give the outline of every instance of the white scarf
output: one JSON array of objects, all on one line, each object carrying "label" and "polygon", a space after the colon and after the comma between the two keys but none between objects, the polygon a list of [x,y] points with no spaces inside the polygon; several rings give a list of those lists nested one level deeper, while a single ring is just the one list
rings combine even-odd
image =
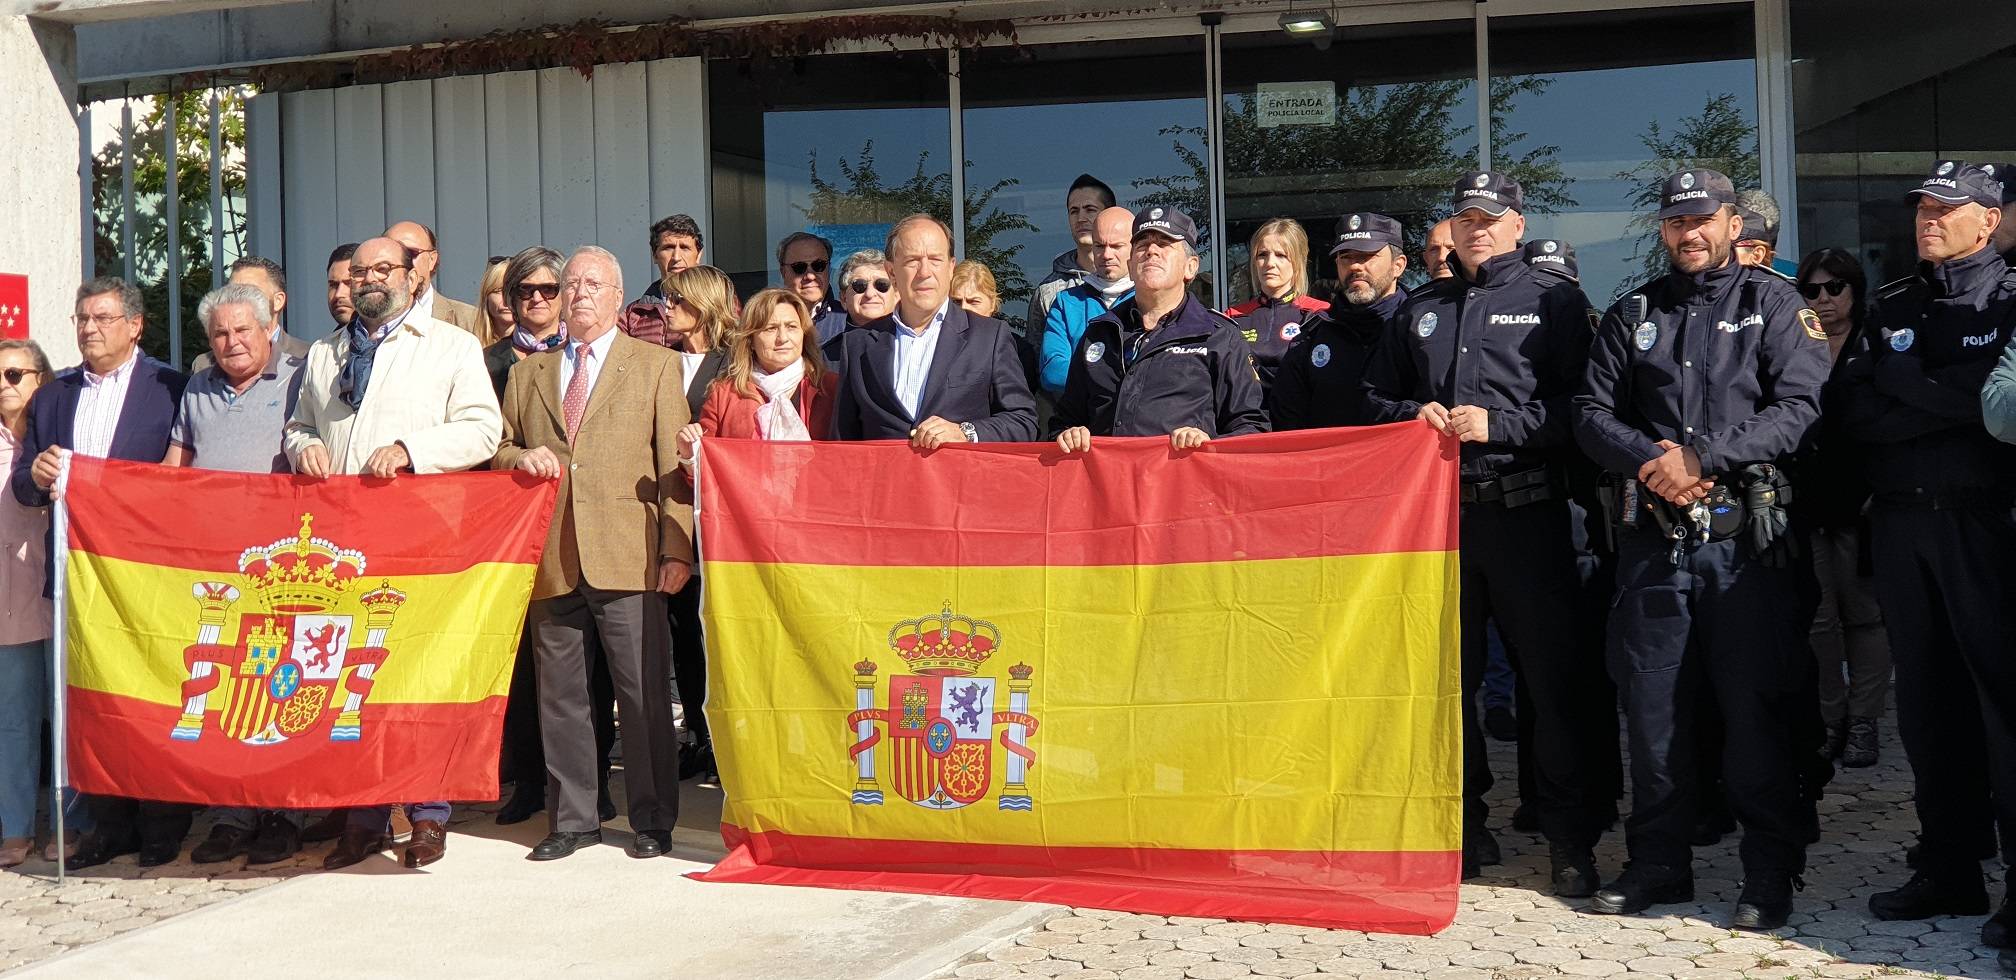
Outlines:
[{"label": "white scarf", "polygon": [[776,373],[765,373],[759,367],[754,369],[755,381],[765,397],[765,404],[758,408],[756,415],[758,433],[761,438],[774,441],[810,441],[809,429],[791,399],[804,379],[805,363],[802,358]]}]

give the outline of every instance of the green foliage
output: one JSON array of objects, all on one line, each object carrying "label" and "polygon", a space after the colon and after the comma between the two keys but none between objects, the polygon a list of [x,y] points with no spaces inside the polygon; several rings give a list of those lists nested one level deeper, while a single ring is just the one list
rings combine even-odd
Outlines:
[{"label": "green foliage", "polygon": [[1660,199],[1658,183],[1665,177],[1684,169],[1713,168],[1730,177],[1738,192],[1761,185],[1761,163],[1756,125],[1745,116],[1733,92],[1709,97],[1699,115],[1683,117],[1670,134],[1656,120],[1649,122],[1640,137],[1650,159],[1616,175],[1616,179],[1636,182],[1640,187],[1631,200],[1637,213],[1631,226],[1639,231],[1632,258],[1643,268],[1647,279],[1666,273],[1670,260],[1660,240],[1656,215]]},{"label": "green foliage", "polygon": [[[136,107],[132,133],[134,198],[133,231],[134,274],[146,299],[147,323],[141,346],[147,354],[168,361],[168,260],[171,244],[181,260],[182,365],[206,349],[195,313],[199,300],[212,284],[209,117],[209,94],[206,90],[152,96]],[[123,197],[121,144],[115,135],[92,159],[93,255],[96,270],[103,275],[123,275],[124,256],[121,250]],[[246,194],[244,90],[221,88],[222,187],[225,205],[223,226],[225,261],[244,253],[247,222],[241,206]],[[175,106],[177,228],[171,240],[166,214],[167,166],[164,133],[170,98]]]}]

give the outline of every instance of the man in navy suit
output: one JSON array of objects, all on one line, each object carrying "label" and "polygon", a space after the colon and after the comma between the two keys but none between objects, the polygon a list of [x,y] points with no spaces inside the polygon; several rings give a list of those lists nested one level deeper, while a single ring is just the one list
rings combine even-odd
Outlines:
[{"label": "man in navy suit", "polygon": [[1035,404],[1012,333],[1002,320],[972,315],[949,301],[947,290],[953,265],[949,229],[929,214],[913,214],[894,224],[885,247],[899,300],[891,314],[866,326],[843,333],[837,366],[842,378],[834,419],[840,440],[902,439],[927,452],[949,443],[1034,441],[1037,437]]},{"label": "man in navy suit", "polygon": [[[10,481],[13,494],[26,507],[48,506],[66,454],[157,463],[163,459],[187,377],[137,351],[137,345],[144,328],[141,290],[116,277],[102,277],[85,282],[78,290],[73,320],[83,365],[45,386],[31,403],[21,451]],[[83,840],[68,867],[82,869],[137,850],[142,867],[173,862],[190,827],[191,809],[185,806],[98,796],[90,801],[97,828]]]}]

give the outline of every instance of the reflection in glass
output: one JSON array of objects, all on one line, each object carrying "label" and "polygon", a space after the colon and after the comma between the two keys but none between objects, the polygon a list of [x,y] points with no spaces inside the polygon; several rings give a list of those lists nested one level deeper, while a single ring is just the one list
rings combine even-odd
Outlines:
[{"label": "reflection in glass", "polygon": [[1745,4],[1653,11],[1621,11],[1491,18],[1495,160],[1514,170],[1539,154],[1552,168],[1543,172],[1544,206],[1536,206],[1534,186],[1528,183],[1527,238],[1559,238],[1575,245],[1584,290],[1598,306],[1669,267],[1656,230],[1656,183],[1663,176],[1688,167],[1708,167],[1728,173],[1740,191],[1760,186],[1752,9]]}]

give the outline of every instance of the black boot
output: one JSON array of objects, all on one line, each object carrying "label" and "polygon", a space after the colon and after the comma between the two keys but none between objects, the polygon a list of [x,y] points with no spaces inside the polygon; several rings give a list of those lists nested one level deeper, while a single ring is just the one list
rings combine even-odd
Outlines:
[{"label": "black boot", "polygon": [[545,788],[543,784],[534,784],[522,780],[514,783],[513,794],[496,814],[495,821],[500,826],[513,825],[524,821],[545,810]]},{"label": "black boot", "polygon": [[[2016,894],[2007,894],[1997,912],[1984,923],[1982,929],[1982,941],[1984,945],[2007,949],[2016,947],[2016,942],[2012,942],[2012,938],[2016,938]],[[2012,886],[2012,892],[2016,892],[2016,886]]]},{"label": "black boot", "polygon": [[1860,768],[1874,765],[1879,760],[1878,739],[1878,723],[1875,718],[1850,718],[1847,728],[1845,743],[1840,755],[1841,763],[1844,768]]},{"label": "black boot", "polygon": [[1551,878],[1553,894],[1563,898],[1585,898],[1594,895],[1600,886],[1600,879],[1597,873],[1592,850],[1587,847],[1559,844],[1550,845]]},{"label": "black boot", "polygon": [[1847,736],[1847,724],[1844,720],[1836,722],[1829,722],[1825,724],[1825,735],[1821,751],[1822,757],[1829,760],[1837,760],[1841,757]]},{"label": "black boot", "polygon": [[1511,819],[1511,826],[1513,830],[1523,833],[1540,833],[1540,825],[1537,810],[1532,804],[1523,801],[1515,810]]},{"label": "black boot", "polygon": [[302,844],[299,828],[282,813],[275,811],[263,811],[260,816],[258,832],[247,848],[247,866],[276,864],[293,858],[301,850]]},{"label": "black boot", "polygon": [[1977,867],[1972,869],[1958,869],[1942,874],[1920,868],[1906,884],[1897,889],[1872,895],[1867,903],[1870,913],[1880,920],[1919,920],[1941,915],[1973,915],[1987,913],[1989,903],[1981,873]]},{"label": "black boot", "polygon": [[1463,852],[1463,879],[1478,877],[1483,866],[1500,864],[1502,860],[1501,850],[1495,838],[1489,831],[1480,827],[1465,833]]},{"label": "black boot", "polygon": [[1734,929],[1753,931],[1770,931],[1785,925],[1792,908],[1792,892],[1796,889],[1803,890],[1803,880],[1796,875],[1780,872],[1764,872],[1746,875],[1743,889],[1737,902],[1731,925]]},{"label": "black boot", "polygon": [[1694,894],[1693,880],[1690,871],[1674,867],[1630,862],[1616,881],[1596,892],[1587,911],[1598,914],[1638,914],[1653,905],[1692,901]]}]

